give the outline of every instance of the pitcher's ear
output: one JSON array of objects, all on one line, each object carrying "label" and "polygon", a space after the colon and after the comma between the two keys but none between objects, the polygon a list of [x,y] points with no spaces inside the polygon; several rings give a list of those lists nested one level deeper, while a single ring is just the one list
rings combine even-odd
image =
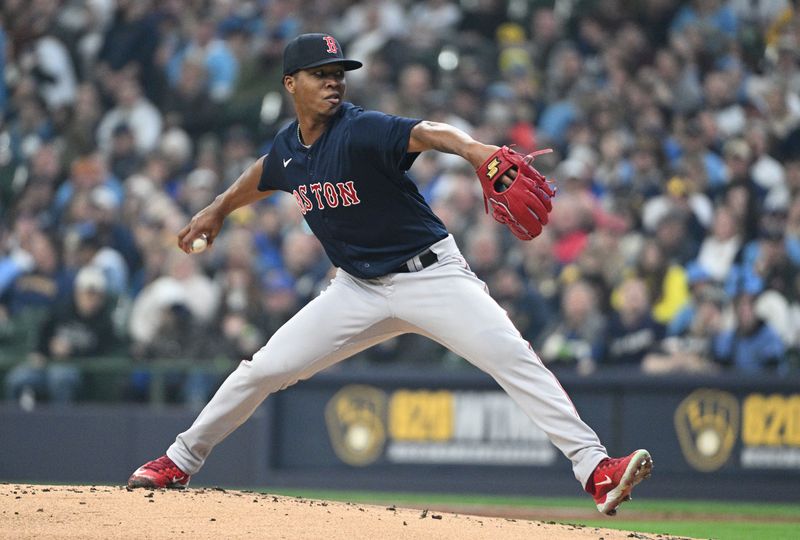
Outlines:
[{"label": "pitcher's ear", "polygon": [[294,75],[284,75],[283,82],[284,86],[289,93],[294,94],[295,88],[295,79]]}]

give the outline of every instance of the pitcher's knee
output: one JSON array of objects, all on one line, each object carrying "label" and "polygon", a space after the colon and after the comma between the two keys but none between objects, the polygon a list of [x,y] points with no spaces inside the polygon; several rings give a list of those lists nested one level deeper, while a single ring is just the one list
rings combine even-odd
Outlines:
[{"label": "pitcher's knee", "polygon": [[541,365],[541,361],[527,341],[521,338],[504,341],[500,343],[495,343],[487,342],[484,351],[483,361],[488,364],[491,370],[506,369],[514,368],[515,366],[532,365]]},{"label": "pitcher's knee", "polygon": [[256,353],[251,361],[243,360],[237,370],[241,370],[245,376],[259,386],[268,386],[270,391],[274,391],[281,390],[297,382],[300,377],[301,370],[281,359]]}]

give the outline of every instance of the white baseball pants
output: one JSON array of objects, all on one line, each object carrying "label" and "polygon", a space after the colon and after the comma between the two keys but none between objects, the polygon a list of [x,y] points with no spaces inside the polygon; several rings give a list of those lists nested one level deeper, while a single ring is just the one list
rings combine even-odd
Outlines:
[{"label": "white baseball pants", "polygon": [[572,403],[553,374],[548,370],[514,326],[502,308],[491,298],[485,285],[468,267],[453,238],[449,236],[431,247],[439,261],[417,272],[392,274],[369,280],[357,278],[340,269],[328,287],[275,333],[264,347],[249,360],[244,360],[225,381],[188,430],[180,434],[166,453],[187,474],[196,474],[214,447],[246,420],[269,394],[281,390],[369,347],[404,333],[415,332],[435,340],[492,376],[572,463],[575,477],[584,487],[596,465],[608,455],[594,431],[581,420]]}]

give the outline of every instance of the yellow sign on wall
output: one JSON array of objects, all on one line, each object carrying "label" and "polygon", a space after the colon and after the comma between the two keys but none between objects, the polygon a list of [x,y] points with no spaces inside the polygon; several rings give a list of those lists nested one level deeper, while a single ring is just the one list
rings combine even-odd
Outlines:
[{"label": "yellow sign on wall", "polygon": [[715,471],[728,462],[735,448],[738,439],[741,417],[741,450],[738,456],[739,464],[743,469],[800,469],[800,394],[785,395],[752,393],[744,397],[741,402],[731,393],[713,389],[700,389],[687,396],[676,409],[674,419],[676,432],[684,457],[694,469],[705,472]]},{"label": "yellow sign on wall", "polygon": [[420,441],[442,441],[449,440],[453,434],[453,393],[448,391],[421,391],[399,390],[392,394],[389,407],[389,431],[393,440]]},{"label": "yellow sign on wall", "polygon": [[365,466],[375,462],[383,455],[389,463],[474,464],[487,465],[550,465],[556,460],[556,451],[544,432],[536,426],[505,393],[497,391],[464,391],[413,389],[399,389],[388,393],[374,387],[359,385],[342,387],[326,405],[325,417],[333,450],[343,462],[356,466]]},{"label": "yellow sign on wall", "polygon": [[800,394],[785,395],[777,394],[768,395],[752,394],[743,399],[743,417],[742,436],[743,448],[741,458],[742,468],[773,469],[800,469]]}]

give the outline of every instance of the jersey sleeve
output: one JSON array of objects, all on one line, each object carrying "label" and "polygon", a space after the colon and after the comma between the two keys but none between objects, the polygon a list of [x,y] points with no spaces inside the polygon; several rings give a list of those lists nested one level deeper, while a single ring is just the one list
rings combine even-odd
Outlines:
[{"label": "jersey sleeve", "polygon": [[275,172],[271,158],[269,153],[264,156],[262,164],[262,169],[257,189],[262,192],[276,190],[280,188],[269,181],[276,178]]},{"label": "jersey sleeve", "polygon": [[357,117],[351,137],[351,141],[358,153],[379,160],[385,171],[394,173],[407,171],[420,153],[407,153],[411,130],[421,120],[390,115],[376,111],[365,111]]}]

